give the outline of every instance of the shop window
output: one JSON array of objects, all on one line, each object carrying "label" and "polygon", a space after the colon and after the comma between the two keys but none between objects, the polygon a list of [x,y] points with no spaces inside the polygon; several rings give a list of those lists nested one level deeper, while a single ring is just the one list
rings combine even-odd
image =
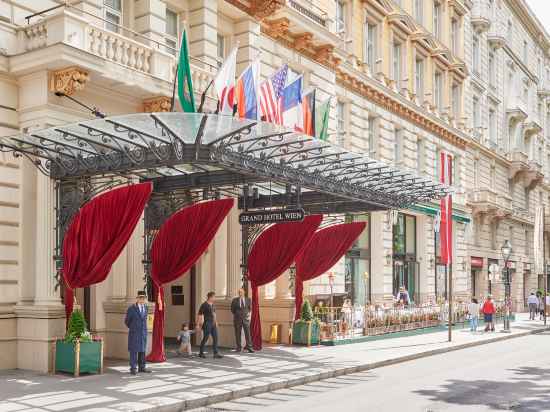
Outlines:
[{"label": "shop window", "polygon": [[399,213],[397,217],[396,223],[393,227],[393,260],[394,264],[393,269],[393,293],[396,297],[400,287],[403,286],[408,290],[413,301],[419,301],[419,266],[416,257],[416,217]]}]

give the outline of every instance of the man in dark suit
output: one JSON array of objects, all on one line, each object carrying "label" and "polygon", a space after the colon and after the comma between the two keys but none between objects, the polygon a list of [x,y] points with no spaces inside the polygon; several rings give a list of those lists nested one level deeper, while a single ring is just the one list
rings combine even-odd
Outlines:
[{"label": "man in dark suit", "polygon": [[250,324],[251,300],[245,296],[245,291],[241,288],[239,291],[239,296],[233,299],[231,305],[231,311],[233,315],[235,333],[236,343],[236,351],[240,353],[242,349],[241,336],[241,331],[244,329],[246,344],[245,350],[247,350],[250,354],[254,352],[251,345]]},{"label": "man in dark suit", "polygon": [[130,373],[134,376],[137,372],[148,373],[152,372],[146,368],[145,357],[147,342],[147,326],[148,308],[146,304],[146,297],[145,292],[139,291],[137,295],[136,302],[128,308],[125,319],[125,323],[129,330],[128,337],[128,349],[130,356]]}]

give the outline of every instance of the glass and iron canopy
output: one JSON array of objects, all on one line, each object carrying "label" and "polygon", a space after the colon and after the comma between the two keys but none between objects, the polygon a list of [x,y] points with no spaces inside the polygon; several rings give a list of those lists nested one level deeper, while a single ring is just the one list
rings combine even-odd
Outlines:
[{"label": "glass and iron canopy", "polygon": [[[140,113],[102,118],[0,138],[0,150],[13,152],[31,159],[41,171],[60,181],[97,176],[117,176],[154,181],[154,191],[158,193],[172,193],[182,190],[205,194],[204,190],[241,197],[243,187],[248,188],[255,207],[284,206],[289,197],[289,188],[299,188],[299,204],[313,212],[338,213],[408,207],[414,203],[430,201],[445,196],[449,190],[445,186],[405,170],[401,170],[368,157],[274,124],[211,114],[173,112],[169,113]],[[239,200],[246,203],[246,197]]]}]

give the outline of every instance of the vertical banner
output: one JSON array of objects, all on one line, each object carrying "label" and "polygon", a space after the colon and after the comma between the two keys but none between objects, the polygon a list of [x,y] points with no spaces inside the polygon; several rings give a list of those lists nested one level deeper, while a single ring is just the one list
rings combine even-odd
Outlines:
[{"label": "vertical banner", "polygon": [[[449,194],[440,200],[440,214],[441,218],[440,223],[440,244],[441,262],[446,265],[452,264],[453,245],[452,226],[452,196]],[[453,159],[451,155],[441,151],[440,156],[440,182],[445,185],[450,186],[452,185],[452,175]]]}]

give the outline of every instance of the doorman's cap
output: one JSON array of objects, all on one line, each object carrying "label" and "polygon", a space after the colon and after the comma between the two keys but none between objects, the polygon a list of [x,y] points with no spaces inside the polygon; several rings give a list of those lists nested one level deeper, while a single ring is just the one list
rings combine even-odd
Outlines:
[{"label": "doorman's cap", "polygon": [[145,291],[141,291],[141,290],[137,292],[137,296],[138,298],[141,297],[146,297],[146,295]]}]

